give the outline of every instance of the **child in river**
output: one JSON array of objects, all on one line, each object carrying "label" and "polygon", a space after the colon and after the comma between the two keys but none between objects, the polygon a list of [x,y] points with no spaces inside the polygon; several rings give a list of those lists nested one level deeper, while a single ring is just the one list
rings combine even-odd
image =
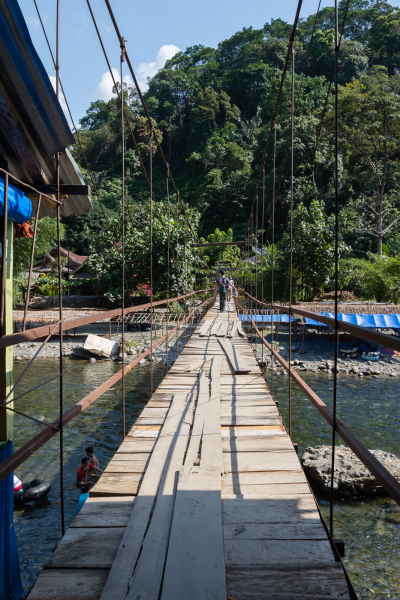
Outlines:
[{"label": "child in river", "polygon": [[99,467],[95,466],[91,463],[89,461],[88,457],[83,457],[81,460],[81,464],[77,471],[77,487],[81,487],[88,483],[88,477],[93,473],[97,473],[97,471],[103,472]]},{"label": "child in river", "polygon": [[98,460],[93,453],[93,447],[90,446],[85,449],[86,455],[91,463],[96,467],[99,467],[99,462]]}]

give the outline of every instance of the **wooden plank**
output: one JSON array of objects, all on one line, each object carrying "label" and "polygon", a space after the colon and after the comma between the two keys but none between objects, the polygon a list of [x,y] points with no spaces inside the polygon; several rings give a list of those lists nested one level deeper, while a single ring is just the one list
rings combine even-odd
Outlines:
[{"label": "wooden plank", "polygon": [[46,569],[42,571],[33,587],[29,593],[29,600],[97,600],[99,599],[105,584],[109,570],[107,569],[81,569]]},{"label": "wooden plank", "polygon": [[222,320],[220,319],[216,320],[215,320],[214,324],[213,324],[209,334],[210,336],[215,335],[216,335],[222,323]]},{"label": "wooden plank", "polygon": [[320,523],[320,518],[312,494],[307,495],[289,496],[288,495],[272,498],[249,498],[244,495],[240,495],[233,496],[225,495],[222,501],[223,520],[224,524],[230,523],[240,525],[247,522],[258,523],[296,523],[309,522]]},{"label": "wooden plank", "polygon": [[[109,503],[102,498],[102,501],[94,503],[93,500],[99,500],[99,498],[88,499],[83,506],[80,511],[69,527],[79,527],[83,528],[94,527],[126,527],[133,509],[133,496],[128,502],[127,497],[117,498],[113,497]],[[92,500],[91,504],[88,500]]]},{"label": "wooden plank", "polygon": [[297,494],[310,494],[310,489],[308,483],[289,483],[258,484],[257,482],[253,484],[243,484],[243,483],[235,485],[234,484],[222,483],[221,491],[223,497],[227,497],[229,495],[246,495],[246,497],[269,497],[290,495]]},{"label": "wooden plank", "polygon": [[224,351],[235,373],[248,373],[250,369],[245,361],[237,349],[232,343],[230,339],[219,339],[219,342],[223,351]]},{"label": "wooden plank", "polygon": [[281,418],[277,410],[276,405],[262,406],[239,406],[226,405],[226,403],[221,403],[220,411],[221,417],[247,417],[250,413],[252,418]]},{"label": "wooden plank", "polygon": [[247,437],[275,435],[279,434],[283,435],[287,435],[283,425],[269,426],[259,426],[237,427],[227,426],[223,425],[225,426],[221,426],[221,437],[229,437],[233,436],[238,437]]},{"label": "wooden plank", "polygon": [[104,473],[94,487],[90,491],[90,497],[111,496],[120,495],[125,496],[136,495],[138,491],[140,482],[142,478],[142,473]]},{"label": "wooden plank", "polygon": [[194,464],[198,456],[200,444],[203,432],[204,422],[205,407],[209,400],[209,380],[203,369],[199,375],[199,381],[197,405],[195,412],[193,428],[191,434],[188,448],[185,460],[185,471],[188,471]]},{"label": "wooden plank", "polygon": [[[147,453],[142,452],[142,453],[131,451],[130,453],[127,448],[124,452],[120,452],[120,448],[119,448],[113,458],[111,462],[120,461],[138,461],[145,462],[151,457],[151,453],[147,452]],[[120,446],[124,445],[124,441],[122,445]],[[126,449],[126,444],[125,447]]]},{"label": "wooden plank", "polygon": [[136,453],[140,454],[152,452],[156,441],[155,439],[149,439],[126,437],[119,448],[117,450],[117,454],[128,453]]},{"label": "wooden plank", "polygon": [[231,329],[227,335],[227,337],[232,338],[235,336],[237,329],[238,326],[238,322],[236,321],[234,321]]},{"label": "wooden plank", "polygon": [[293,450],[287,452],[283,451],[277,452],[236,452],[224,453],[224,468],[226,472],[257,471],[270,471],[293,470],[303,470],[296,454]]},{"label": "wooden plank", "polygon": [[227,568],[241,568],[262,566],[264,568],[286,568],[295,569],[307,567],[320,568],[326,568],[335,564],[331,546],[327,539],[323,540],[314,540],[310,539],[304,540],[288,540],[276,539],[272,544],[259,538],[250,540],[244,539],[224,539],[225,560]]},{"label": "wooden plank", "polygon": [[248,452],[273,451],[271,452],[280,451],[293,451],[293,445],[289,437],[280,435],[275,436],[247,438],[237,437],[232,436],[228,439],[224,438],[222,442],[222,446],[223,452]]},{"label": "wooden plank", "polygon": [[303,540],[310,539],[315,540],[326,541],[326,533],[322,523],[318,524],[306,523],[288,524],[283,527],[281,524],[259,524],[246,523],[242,526],[238,526],[230,524],[223,525],[223,530],[224,540],[240,540],[244,539],[251,540],[290,540],[294,539]]},{"label": "wooden plank", "polygon": [[187,395],[175,394],[159,438],[156,444],[141,484],[131,517],[126,528],[104,589],[100,600],[125,600],[128,590],[129,581],[134,569],[148,525],[149,520],[162,476],[166,465],[170,461],[174,447],[180,434],[180,428],[188,410]]},{"label": "wooden plank", "polygon": [[95,557],[95,564],[97,569],[109,568],[111,567],[119,545],[125,531],[125,527],[108,527],[104,528],[92,528],[88,530],[85,528],[69,528],[46,564],[44,568],[72,568],[89,569],[92,564],[88,559],[88,556]]},{"label": "wooden plank", "polygon": [[216,335],[219,337],[224,337],[227,335],[228,329],[229,324],[230,326],[230,321],[227,320],[222,322],[220,327]]},{"label": "wooden plank", "polygon": [[221,434],[220,399],[220,369],[223,357],[215,356],[212,363],[211,376],[211,392],[209,400],[206,404],[204,411],[204,421],[202,441],[200,465],[203,467],[219,467],[221,475],[223,472],[223,468]]},{"label": "wooden plank", "polygon": [[266,598],[266,590],[268,590],[268,600],[349,600],[349,593],[341,565],[333,565],[322,570],[307,568],[290,570],[256,569],[227,569],[227,591],[228,597],[243,600],[255,600]]},{"label": "wooden plank", "polygon": [[188,439],[190,427],[188,423],[182,423],[178,437],[173,449],[171,457],[163,473],[154,509],[148,529],[144,538],[140,555],[132,577],[129,582],[129,592],[126,600],[135,600],[139,598],[143,600],[158,600],[166,558],[175,499],[176,486],[183,461]]},{"label": "wooden plank", "polygon": [[206,319],[200,329],[199,333],[200,337],[203,337],[207,335],[211,326],[213,322],[212,319]]},{"label": "wooden plank", "polygon": [[147,465],[148,460],[141,461],[135,460],[117,460],[114,458],[108,465],[105,470],[103,474],[114,473],[143,473]]},{"label": "wooden plank", "polygon": [[236,416],[228,417],[221,417],[221,426],[258,426],[262,425],[266,426],[273,425],[278,425],[281,421],[281,417],[278,415],[274,416],[272,414],[269,418],[235,417]]},{"label": "wooden plank", "polygon": [[237,486],[246,485],[269,485],[288,484],[307,483],[306,477],[303,471],[271,471],[267,472],[242,472],[238,473],[230,472],[223,475],[222,482],[224,484]]},{"label": "wooden plank", "polygon": [[223,600],[227,599],[222,531],[221,504],[221,479],[219,467],[193,467],[187,477],[180,477],[178,487],[172,525],[161,600],[175,600],[179,599],[202,600],[208,599]]},{"label": "wooden plank", "polygon": [[190,372],[191,372],[198,369],[201,370],[203,367],[204,369],[205,364],[211,360],[211,357],[207,359],[207,360],[199,362],[194,365],[193,365],[187,369],[186,370]]},{"label": "wooden plank", "polygon": [[169,407],[163,408],[159,408],[151,407],[147,405],[143,410],[141,414],[140,415],[141,418],[146,417],[154,418],[158,418],[160,417],[165,418],[166,415],[169,409]]}]

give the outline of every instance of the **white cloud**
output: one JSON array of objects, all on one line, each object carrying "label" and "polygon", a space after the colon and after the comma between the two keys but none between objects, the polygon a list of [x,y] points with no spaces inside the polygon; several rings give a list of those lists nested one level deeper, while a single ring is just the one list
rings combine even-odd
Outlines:
[{"label": "white cloud", "polygon": [[25,21],[30,25],[35,26],[33,27],[38,27],[40,26],[40,22],[38,18],[36,17],[32,17],[28,15],[24,15]]},{"label": "white cloud", "polygon": [[[101,80],[98,88],[94,91],[92,95],[95,100],[99,99],[108,102],[114,95],[112,91],[114,86],[113,80],[109,71],[102,74]],[[117,82],[120,82],[120,76],[119,72],[116,68],[112,68],[112,70],[114,77]],[[132,86],[133,83],[129,75],[124,75],[124,82]]]},{"label": "white cloud", "polygon": [[[172,44],[161,46],[156,56],[156,60],[154,62],[142,63],[136,68],[136,74],[139,85],[142,91],[146,90],[148,86],[147,79],[149,77],[153,77],[159,70],[163,68],[167,60],[171,59],[180,49],[176,46]],[[94,91],[92,95],[95,100],[99,99],[108,102],[114,95],[112,91],[114,84],[110,73],[108,71],[102,74],[98,88]],[[120,78],[119,70],[112,68],[113,75],[116,81],[119,82]],[[129,75],[124,75],[124,82],[133,85],[133,83]]]},{"label": "white cloud", "polygon": [[[62,108],[68,117],[69,116],[67,106],[65,100],[65,98],[60,88],[59,100]],[[50,75],[49,76],[50,80],[55,91],[56,91],[56,76]]]},{"label": "white cloud", "polygon": [[180,51],[178,47],[173,44],[163,45],[157,53],[155,62],[141,63],[136,70],[138,82],[141,90],[146,90],[148,86],[147,79],[149,77],[153,77],[159,70],[163,68],[167,60],[171,59],[174,55]]}]

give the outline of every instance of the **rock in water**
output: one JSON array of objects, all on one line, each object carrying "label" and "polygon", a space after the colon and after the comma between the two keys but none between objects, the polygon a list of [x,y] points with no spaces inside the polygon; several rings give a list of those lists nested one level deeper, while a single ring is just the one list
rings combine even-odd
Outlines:
[{"label": "rock in water", "polygon": [[92,354],[99,357],[110,358],[110,357],[118,354],[118,342],[113,342],[105,338],[91,334],[89,334],[87,338],[83,347],[83,350]]},{"label": "rock in water", "polygon": [[[386,493],[382,486],[348,447],[344,446],[336,446],[335,453],[334,491],[335,495],[348,497],[355,496],[372,496]],[[307,477],[317,486],[326,493],[330,492],[332,452],[330,446],[307,447],[302,456],[302,464]],[[393,454],[380,450],[369,450],[373,455],[387,468],[396,479],[400,481],[400,459]]]}]

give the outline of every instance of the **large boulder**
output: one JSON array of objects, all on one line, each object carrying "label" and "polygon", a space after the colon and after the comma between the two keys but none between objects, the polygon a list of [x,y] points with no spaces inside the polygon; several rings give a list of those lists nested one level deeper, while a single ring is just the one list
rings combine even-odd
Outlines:
[{"label": "large boulder", "polygon": [[[334,489],[335,495],[347,497],[380,495],[386,493],[378,481],[347,446],[336,446],[335,452]],[[302,456],[302,463],[305,472],[310,481],[323,491],[330,492],[331,482],[331,474],[332,452],[330,446],[307,447]],[[400,460],[393,454],[380,450],[369,450],[373,455],[387,468],[396,479],[400,480]]]},{"label": "large boulder", "polygon": [[95,356],[105,358],[109,358],[118,354],[118,342],[114,342],[105,338],[91,334],[89,334],[83,346],[83,350]]}]

